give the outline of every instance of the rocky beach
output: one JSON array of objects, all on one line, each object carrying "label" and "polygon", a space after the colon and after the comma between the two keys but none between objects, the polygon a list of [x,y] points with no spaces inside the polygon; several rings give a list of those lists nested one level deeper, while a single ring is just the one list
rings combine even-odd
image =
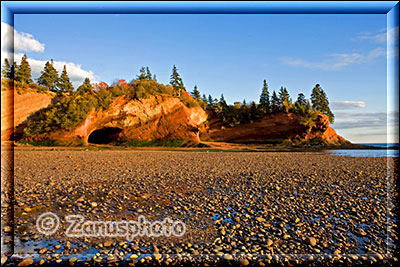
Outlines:
[{"label": "rocky beach", "polygon": [[[295,264],[318,265],[356,265],[361,263],[394,265],[397,260],[393,252],[397,243],[394,197],[397,166],[397,158],[363,158],[332,156],[319,153],[295,152],[189,152],[167,151],[78,151],[16,150],[14,154],[15,238],[15,254],[24,258],[12,257],[9,262],[19,266],[55,264],[85,265],[90,264],[126,264],[131,266],[145,264],[152,265],[186,263],[202,265],[225,262],[231,264],[250,265],[281,264],[289,266]],[[129,240],[119,237],[112,238],[96,237],[71,238],[64,235],[68,225],[64,217],[71,214],[84,216],[85,220],[119,221],[126,220],[136,220],[141,214],[149,220],[161,220],[167,217],[184,222],[187,230],[182,237],[139,237]],[[60,226],[55,233],[47,235],[40,233],[36,226],[36,219],[45,212],[52,212],[60,218]],[[12,225],[4,224],[5,244],[11,245]],[[12,206],[4,194],[3,186],[2,216]],[[7,170],[3,163],[2,172]]]}]

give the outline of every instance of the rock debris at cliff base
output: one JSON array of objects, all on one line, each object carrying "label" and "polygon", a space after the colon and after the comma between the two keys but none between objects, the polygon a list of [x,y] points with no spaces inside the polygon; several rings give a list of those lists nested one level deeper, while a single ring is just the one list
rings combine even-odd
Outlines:
[{"label": "rock debris at cliff base", "polygon": [[[396,226],[393,213],[394,204],[389,197],[396,191],[394,177],[388,177],[388,168],[392,170],[396,167],[397,159],[385,158],[356,158],[331,156],[308,153],[265,153],[133,151],[15,151],[15,219],[16,253],[31,254],[22,265],[32,263],[45,264],[49,263],[77,265],[87,263],[111,263],[120,262],[134,266],[141,263],[164,264],[193,262],[198,264],[227,262],[243,265],[274,263],[288,265],[298,264],[323,265],[353,265],[362,263],[394,265],[396,260],[393,253],[397,243]],[[53,212],[62,218],[70,214],[81,214],[88,220],[124,220],[135,219],[141,214],[153,219],[167,217],[183,220],[187,226],[186,236],[180,238],[141,238],[128,242],[122,239],[77,238],[69,239],[62,232],[68,224],[61,219],[62,226],[55,234],[46,237],[38,232],[35,227],[36,218],[45,211]],[[5,243],[11,238],[6,233]],[[21,264],[21,259],[13,259],[17,263]]]}]

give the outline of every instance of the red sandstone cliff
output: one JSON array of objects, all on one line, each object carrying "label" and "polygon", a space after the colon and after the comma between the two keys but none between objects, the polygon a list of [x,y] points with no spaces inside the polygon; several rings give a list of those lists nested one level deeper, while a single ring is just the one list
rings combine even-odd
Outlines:
[{"label": "red sandstone cliff", "polygon": [[315,126],[310,129],[308,129],[300,123],[301,115],[290,113],[277,113],[265,116],[259,121],[246,124],[242,124],[234,128],[222,126],[218,119],[210,120],[208,127],[204,127],[201,132],[200,136],[202,140],[241,142],[279,143],[285,141],[290,141],[293,143],[308,142],[312,140],[315,143],[330,145],[342,145],[340,144],[350,143],[342,137],[336,134],[335,130],[329,126],[329,120],[327,116],[319,114],[315,122]]},{"label": "red sandstone cliff", "polygon": [[[328,118],[321,114],[316,118],[314,127],[308,128],[301,124],[301,116],[297,114],[278,113],[264,116],[260,121],[240,125],[234,128],[221,126],[220,121],[216,118],[210,118],[201,107],[188,108],[179,98],[167,95],[156,95],[145,99],[135,100],[129,100],[123,96],[116,98],[107,110],[92,110],[81,124],[71,129],[54,131],[36,136],[30,139],[38,140],[82,141],[88,142],[90,135],[105,129],[109,129],[106,137],[116,141],[141,140],[189,140],[197,144],[201,140],[211,140],[220,141],[277,143],[289,140],[291,144],[306,143],[333,145],[339,145],[349,143],[345,139],[336,134],[335,130],[330,127]],[[26,120],[37,111],[46,107],[57,100],[54,93],[44,93],[28,92],[13,96],[12,91],[2,91],[2,140],[8,140],[14,128],[21,130]],[[12,108],[12,97],[14,97],[14,108]],[[12,120],[12,114],[14,114],[14,126]]]},{"label": "red sandstone cliff", "polygon": [[91,111],[83,122],[78,126],[68,130],[60,130],[36,136],[34,140],[46,140],[75,141],[80,140],[88,143],[89,137],[94,131],[104,129],[112,129],[107,134],[112,136],[104,136],[104,138],[110,137],[115,141],[138,140],[189,140],[196,143],[200,142],[198,126],[207,120],[207,113],[200,107],[188,108],[179,98],[166,95],[156,95],[145,99],[135,100],[128,100],[123,96],[116,98],[107,110]]},{"label": "red sandstone cliff", "polygon": [[47,107],[56,100],[56,95],[50,92],[44,93],[39,93],[32,91],[30,91],[19,94],[14,90],[8,90],[1,91],[1,141],[5,141],[9,139],[13,132],[13,129],[19,125],[27,120],[29,116],[33,114],[39,110]]}]

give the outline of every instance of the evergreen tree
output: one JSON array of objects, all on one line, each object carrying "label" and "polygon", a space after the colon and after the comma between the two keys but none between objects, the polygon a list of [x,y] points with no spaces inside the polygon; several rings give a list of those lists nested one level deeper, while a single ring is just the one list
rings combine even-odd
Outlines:
[{"label": "evergreen tree", "polygon": [[193,91],[191,93],[192,97],[194,97],[196,99],[200,99],[200,93],[197,87],[197,85],[195,85]]},{"label": "evergreen tree", "polygon": [[146,80],[152,80],[152,75],[149,69],[149,67],[146,67]]},{"label": "evergreen tree", "polygon": [[51,63],[47,61],[45,65],[44,69],[41,73],[41,75],[37,80],[39,85],[45,86],[49,88],[52,91],[56,91],[59,80],[58,73],[56,69],[54,68],[53,64],[54,64],[52,59],[51,62]]},{"label": "evergreen tree", "polygon": [[146,68],[145,67],[141,67],[140,70],[139,75],[137,75],[137,79],[140,81],[148,79],[147,78]]},{"label": "evergreen tree", "polygon": [[24,84],[30,84],[33,82],[31,78],[31,69],[29,64],[27,60],[27,56],[25,55],[24,55],[21,60],[21,62],[17,69],[16,67],[15,69],[14,78],[15,80]]},{"label": "evergreen tree", "polygon": [[315,110],[319,111],[324,114],[328,116],[330,122],[334,122],[334,115],[330,109],[329,107],[329,103],[328,98],[326,94],[319,84],[316,84],[312,91],[311,98],[312,105],[312,109]]},{"label": "evergreen tree", "polygon": [[287,101],[291,102],[290,99],[289,93],[288,92],[286,88],[285,87],[281,87],[279,93],[279,100],[281,105],[284,101]]},{"label": "evergreen tree", "polygon": [[270,99],[269,95],[268,86],[266,80],[264,80],[262,91],[260,98],[259,104],[260,102],[260,108],[263,113],[266,114],[271,112]]},{"label": "evergreen tree", "polygon": [[256,101],[252,101],[250,108],[250,116],[249,116],[251,121],[255,121],[259,119],[260,117],[259,110],[256,103],[254,102]]},{"label": "evergreen tree", "polygon": [[296,112],[301,113],[306,113],[304,112],[308,111],[307,106],[307,101],[309,105],[309,103],[306,99],[304,94],[299,92],[298,97],[294,105],[294,108]]},{"label": "evergreen tree", "polygon": [[156,74],[154,74],[153,77],[153,81],[157,82]]},{"label": "evergreen tree", "polygon": [[74,89],[72,84],[67,73],[66,66],[65,64],[63,70],[63,71],[59,79],[57,86],[61,92],[65,92],[72,93],[73,89]]},{"label": "evergreen tree", "polygon": [[220,99],[216,106],[217,110],[217,115],[225,120],[226,120],[226,116],[229,112],[229,107],[226,102],[222,93]]},{"label": "evergreen tree", "polygon": [[208,104],[209,106],[213,106],[214,105],[214,101],[211,95],[209,95],[208,98]]},{"label": "evergreen tree", "polygon": [[291,100],[288,92],[286,88],[285,87],[281,87],[279,93],[279,103],[281,111],[288,112],[291,107]]},{"label": "evergreen tree", "polygon": [[82,85],[77,88],[77,91],[82,93],[85,92],[89,92],[89,91],[91,92],[93,88],[93,86],[92,86],[89,78],[85,78],[85,79]]},{"label": "evergreen tree", "polygon": [[275,91],[274,90],[271,98],[271,110],[273,113],[281,111],[280,110],[280,100],[277,95]]},{"label": "evergreen tree", "polygon": [[207,98],[205,94],[203,94],[202,99],[203,102],[207,104]]},{"label": "evergreen tree", "polygon": [[219,105],[220,104],[224,106],[227,106],[227,104],[224,98],[224,96],[222,93],[219,101]]},{"label": "evergreen tree", "polygon": [[179,74],[175,65],[173,65],[173,69],[172,71],[170,83],[173,87],[174,89],[178,91],[178,94],[180,97],[181,91],[186,91],[182,80]]},{"label": "evergreen tree", "polygon": [[10,66],[9,62],[7,58],[5,58],[3,67],[2,68],[2,77],[5,78],[12,78],[11,71],[11,64]]}]

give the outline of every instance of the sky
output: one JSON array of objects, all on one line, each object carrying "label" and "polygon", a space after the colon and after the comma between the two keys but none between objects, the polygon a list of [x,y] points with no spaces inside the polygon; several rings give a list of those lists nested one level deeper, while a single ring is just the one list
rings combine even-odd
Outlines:
[{"label": "sky", "polygon": [[[386,14],[303,15],[261,14],[237,15],[233,14],[219,15],[166,15],[162,14],[152,15],[89,15],[15,14],[14,19],[14,40],[15,56],[18,62],[25,52],[32,66],[33,77],[37,78],[47,60],[53,59],[56,67],[61,72],[64,63],[75,86],[80,85],[86,76],[94,82],[103,81],[110,84],[117,79],[133,80],[142,66],[148,66],[160,83],[168,84],[173,64],[175,64],[189,92],[196,84],[201,93],[218,98],[223,94],[228,103],[245,100],[258,102],[264,78],[271,92],[285,86],[294,101],[300,91],[309,97],[313,88],[318,82],[327,94],[336,119],[332,126],[340,135],[353,142],[360,143],[387,142],[387,127],[396,127],[398,119],[398,110],[387,110],[387,57],[399,57],[392,51],[387,51],[387,33],[398,32],[398,27],[387,30]],[[3,47],[4,39],[3,32],[12,31],[12,27],[2,21],[2,63],[7,53]]]}]

